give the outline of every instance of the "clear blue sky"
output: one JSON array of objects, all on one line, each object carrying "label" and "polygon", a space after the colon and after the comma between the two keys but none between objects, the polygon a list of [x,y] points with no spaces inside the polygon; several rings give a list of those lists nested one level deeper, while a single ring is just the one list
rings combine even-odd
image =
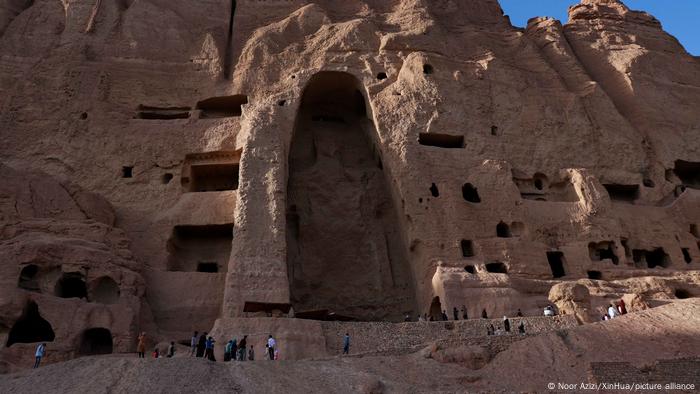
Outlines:
[{"label": "clear blue sky", "polygon": [[[662,24],[664,29],[678,39],[688,52],[696,56],[700,55],[700,0],[622,0],[628,7],[634,10],[643,10],[655,16]],[[579,4],[578,0],[499,0],[504,12],[510,16],[512,24],[523,28],[527,23],[528,19],[538,16],[549,16],[558,19],[564,23],[568,20],[567,11],[570,5]]]}]

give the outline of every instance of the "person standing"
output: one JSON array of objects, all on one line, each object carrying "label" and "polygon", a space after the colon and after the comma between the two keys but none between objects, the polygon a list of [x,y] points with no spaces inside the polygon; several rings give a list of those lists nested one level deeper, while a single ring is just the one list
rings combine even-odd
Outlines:
[{"label": "person standing", "polygon": [[224,355],[224,360],[222,361],[226,362],[230,361],[231,357],[231,351],[233,343],[233,341],[231,340],[227,342],[226,346],[225,344]]},{"label": "person standing", "polygon": [[468,313],[466,308],[465,305],[462,305],[461,309],[462,315],[463,320],[468,320]]},{"label": "person standing", "polygon": [[618,316],[619,314],[619,313],[614,303],[611,303],[609,307],[608,308],[608,314],[611,319],[612,319]]},{"label": "person standing", "polygon": [[518,328],[519,334],[524,335],[525,333],[525,329],[524,322],[522,321],[519,322]]},{"label": "person standing", "polygon": [[236,338],[235,337],[232,341],[232,343],[230,355],[230,361],[235,361],[237,360],[238,348],[238,343]]},{"label": "person standing", "polygon": [[624,300],[620,299],[618,306],[618,308],[620,315],[624,315],[627,314],[626,306]]},{"label": "person standing", "polygon": [[459,315],[458,310],[455,305],[455,307],[453,307],[453,314],[454,320],[459,320]]},{"label": "person standing", "polygon": [[167,350],[166,358],[171,358],[174,356],[175,352],[175,343],[171,341],[171,342]]},{"label": "person standing", "polygon": [[137,349],[138,357],[141,358],[145,358],[146,340],[146,334],[147,333],[143,332],[139,335],[138,340]]},{"label": "person standing", "polygon": [[343,353],[341,354],[349,354],[350,342],[350,338],[349,333],[346,332],[343,342]]},{"label": "person standing", "polygon": [[191,347],[190,352],[190,356],[195,356],[197,347],[198,335],[198,331],[194,331],[194,333],[192,337],[191,336],[191,341],[190,345]]},{"label": "person standing", "polygon": [[481,317],[484,319],[488,319],[488,316],[486,311],[484,307],[484,309],[482,311]]},{"label": "person standing", "polygon": [[447,315],[445,310],[443,310],[441,314],[441,317],[443,321],[447,321],[448,319],[448,315]]},{"label": "person standing", "polygon": [[269,356],[270,360],[275,360],[275,354],[276,342],[272,335],[270,334],[267,341]]},{"label": "person standing", "polygon": [[35,363],[33,367],[33,369],[35,369],[39,367],[41,360],[44,356],[46,351],[46,343],[42,343],[37,346],[35,353]]},{"label": "person standing", "polygon": [[505,316],[503,316],[503,320],[504,328],[505,332],[510,332],[510,323],[509,319]]},{"label": "person standing", "polygon": [[207,336],[207,332],[204,332],[199,338],[197,344],[196,357],[200,358],[204,356],[206,349]]},{"label": "person standing", "polygon": [[241,361],[245,361],[246,357],[247,345],[247,335],[244,335],[244,336],[238,344],[238,360]]},{"label": "person standing", "polygon": [[248,353],[248,360],[250,361],[254,361],[254,352],[253,345],[250,345]]},{"label": "person standing", "polygon": [[516,315],[518,317],[522,317],[523,315],[520,308],[518,308]]}]

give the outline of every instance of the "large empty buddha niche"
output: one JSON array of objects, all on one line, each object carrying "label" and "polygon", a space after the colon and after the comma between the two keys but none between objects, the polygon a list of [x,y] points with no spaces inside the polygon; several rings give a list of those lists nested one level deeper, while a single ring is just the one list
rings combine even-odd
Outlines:
[{"label": "large empty buddha niche", "polygon": [[690,162],[681,160],[677,160],[675,163],[674,169],[673,171],[677,177],[681,180],[682,184],[688,187],[696,189],[700,189],[700,162]]},{"label": "large empty buddha niche", "polygon": [[670,258],[663,248],[656,248],[650,251],[649,250],[633,249],[633,259],[637,267],[643,267],[646,265],[647,268],[651,268],[660,267],[665,268],[669,267],[671,263]]},{"label": "large empty buddha niche", "polygon": [[87,299],[87,287],[82,274],[78,273],[64,273],[55,285],[55,295],[62,298],[82,298]]},{"label": "large empty buddha niche", "polygon": [[463,198],[467,201],[473,203],[480,203],[481,201],[476,187],[475,187],[470,183],[466,183],[462,186],[462,190]]},{"label": "large empty buddha niche", "polygon": [[492,273],[503,273],[503,274],[507,273],[507,268],[504,263],[500,262],[490,262],[485,265],[486,271]]},{"label": "large empty buddha niche", "polygon": [[168,242],[168,271],[203,272],[209,273],[226,272],[232,244],[233,234],[233,224],[224,224],[222,225],[208,225],[196,226],[192,225],[182,226],[175,226]]},{"label": "large empty buddha niche", "polygon": [[31,264],[26,266],[21,270],[18,282],[18,287],[26,290],[38,292],[40,291],[39,285],[37,277],[39,270],[38,266]]},{"label": "large empty buddha niche", "polygon": [[455,135],[432,133],[419,133],[419,143],[422,145],[438,147],[443,148],[464,148],[464,135]]},{"label": "large empty buddha niche", "polygon": [[242,115],[242,105],[247,104],[248,100],[246,95],[234,95],[228,96],[214,97],[198,102],[196,108],[201,111],[200,118],[215,118],[238,117]]},{"label": "large empty buddha niche", "polygon": [[24,343],[49,342],[54,340],[55,335],[50,323],[41,317],[39,313],[38,305],[32,301],[28,301],[20,317],[13,326],[10,331],[6,345],[8,347],[15,343]]},{"label": "large empty buddha niche", "polygon": [[185,192],[205,192],[235,190],[238,188],[239,180],[239,169],[240,151],[217,151],[203,153],[191,154],[187,155],[183,166],[181,178],[181,183]]},{"label": "large empty buddha niche", "polygon": [[[386,172],[379,168],[374,152],[382,152],[375,144],[376,130],[368,115],[363,95],[364,89],[352,75],[340,72],[321,72],[312,77],[303,93],[289,153],[286,223],[287,259],[291,298],[294,311],[313,316],[315,311],[327,311],[335,316],[360,320],[402,320],[402,313],[415,310],[412,276]],[[317,121],[321,119],[343,121]]]},{"label": "large empty buddha niche", "polygon": [[619,259],[614,252],[614,242],[610,241],[604,241],[602,242],[591,242],[588,246],[590,259],[593,261],[600,261],[608,259],[612,261],[612,263],[617,265],[619,263]]},{"label": "large empty buddha niche", "polygon": [[547,258],[552,274],[553,278],[559,278],[565,276],[564,261],[564,257],[563,252],[557,251],[551,251],[547,253]]},{"label": "large empty buddha niche", "polygon": [[631,185],[609,184],[603,184],[608,193],[611,200],[615,201],[628,202],[634,202],[639,196],[639,185]]},{"label": "large empty buddha niche", "polygon": [[79,352],[82,355],[90,355],[111,354],[113,350],[113,341],[111,332],[105,328],[91,328],[84,331],[81,337]]},{"label": "large empty buddha niche", "polygon": [[113,304],[118,302],[120,295],[120,290],[118,285],[111,277],[105,276],[97,279],[92,286],[91,296],[91,300],[98,303],[107,304]]}]

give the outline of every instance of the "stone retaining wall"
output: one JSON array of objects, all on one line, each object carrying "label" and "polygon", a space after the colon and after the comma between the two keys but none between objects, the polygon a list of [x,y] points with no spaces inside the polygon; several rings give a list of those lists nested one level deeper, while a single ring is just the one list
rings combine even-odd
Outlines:
[{"label": "stone retaining wall", "polygon": [[[487,328],[491,323],[497,328],[503,328],[503,321],[499,319],[472,319],[456,321],[389,323],[383,322],[321,322],[326,342],[326,348],[329,355],[342,353],[343,338],[346,331],[351,336],[351,354],[366,353],[386,353],[399,354],[412,352],[426,346],[430,343],[445,341],[452,342],[457,341],[467,344],[481,344],[487,336]],[[510,336],[517,335],[517,327],[520,321],[524,322],[526,333],[531,334],[562,329],[570,329],[579,325],[573,314],[565,316],[510,318],[511,330]]]}]

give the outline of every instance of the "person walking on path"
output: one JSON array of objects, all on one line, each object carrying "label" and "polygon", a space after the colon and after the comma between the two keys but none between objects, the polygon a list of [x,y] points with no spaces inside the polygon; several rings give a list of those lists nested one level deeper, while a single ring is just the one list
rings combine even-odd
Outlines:
[{"label": "person walking on path", "polygon": [[624,300],[620,299],[618,306],[618,308],[620,315],[624,315],[627,314],[626,306]]},{"label": "person walking on path", "polygon": [[233,343],[233,340],[229,340],[225,346],[224,353],[224,360],[222,361],[226,362],[230,361],[231,357],[231,351]]},{"label": "person walking on path", "polygon": [[443,310],[441,314],[441,317],[443,321],[447,321],[448,319],[448,315],[447,315],[445,310]]},{"label": "person walking on path", "polygon": [[213,352],[214,350],[214,346],[215,340],[210,336],[206,339],[205,344],[205,358],[211,361],[215,361]]},{"label": "person walking on path", "polygon": [[248,353],[248,360],[250,361],[254,361],[254,352],[253,345],[250,345]]},{"label": "person walking on path", "polygon": [[467,310],[465,306],[466,305],[462,305],[461,309],[462,315],[463,320],[468,320],[468,315]]},{"label": "person walking on path", "polygon": [[522,321],[519,322],[518,328],[519,334],[524,335],[525,333],[525,329],[524,322]]},{"label": "person walking on path", "polygon": [[504,328],[505,332],[510,332],[510,323],[509,319],[505,316],[504,315],[503,320]]},{"label": "person walking on path", "polygon": [[523,317],[523,316],[522,312],[520,308],[518,308],[516,315],[518,317]]},{"label": "person walking on path", "polygon": [[349,333],[346,332],[343,342],[343,353],[341,353],[345,355],[349,354],[350,342],[350,338]]},{"label": "person walking on path", "polygon": [[453,307],[453,314],[454,320],[459,320],[459,315],[457,307],[455,307],[457,306]]},{"label": "person walking on path", "polygon": [[488,316],[486,310],[484,309],[486,308],[482,309],[482,312],[481,317],[484,319],[488,319]]},{"label": "person walking on path", "polygon": [[197,345],[198,337],[198,331],[194,331],[194,333],[192,337],[191,338],[190,347],[191,345],[190,352],[190,356],[195,356],[196,354]]},{"label": "person walking on path", "polygon": [[171,358],[174,356],[175,352],[175,343],[171,341],[171,342],[167,350],[166,358]]},{"label": "person walking on path", "polygon": [[238,360],[241,361],[245,361],[246,357],[247,345],[247,335],[244,335],[244,336],[238,344]]},{"label": "person walking on path", "polygon": [[42,343],[37,346],[35,353],[35,363],[33,367],[33,369],[35,369],[39,367],[41,360],[45,355],[46,351],[46,343]]},{"label": "person walking on path", "polygon": [[267,341],[268,349],[269,356],[270,360],[275,360],[274,354],[275,355],[276,342],[272,335],[270,334]]},{"label": "person walking on path", "polygon": [[145,358],[146,340],[146,333],[142,332],[138,337],[137,351],[139,359],[140,358]]},{"label": "person walking on path", "polygon": [[609,307],[608,308],[608,314],[610,317],[612,319],[620,315],[614,303],[611,303]]}]

